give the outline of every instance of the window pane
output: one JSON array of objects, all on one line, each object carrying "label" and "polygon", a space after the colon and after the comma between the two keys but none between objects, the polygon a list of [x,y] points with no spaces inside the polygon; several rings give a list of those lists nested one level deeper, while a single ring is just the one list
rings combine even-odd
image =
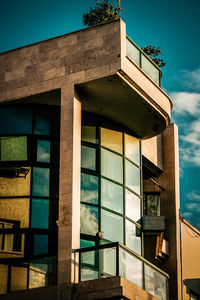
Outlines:
[{"label": "window pane", "polygon": [[82,126],[82,128],[81,137],[82,141],[88,141],[86,142],[96,143],[96,127],[90,126]]},{"label": "window pane", "polygon": [[24,290],[27,288],[27,276],[28,268],[26,267],[19,267],[11,266],[11,281],[10,283],[11,287],[11,291]]},{"label": "window pane", "polygon": [[127,190],[126,191],[126,216],[135,221],[138,221],[141,217],[141,211],[140,198],[134,194]]},{"label": "window pane", "polygon": [[45,162],[49,163],[50,161],[50,141],[44,140],[38,140],[37,143],[37,161],[40,162]]},{"label": "window pane", "polygon": [[103,209],[101,211],[101,231],[105,232],[104,233],[104,238],[114,242],[117,241],[123,243],[123,218],[115,214],[109,212]]},{"label": "window pane", "polygon": [[102,179],[101,182],[101,205],[106,207],[117,212],[122,213],[123,213],[123,187],[104,179]]},{"label": "window pane", "polygon": [[48,229],[49,225],[49,200],[45,199],[38,199],[32,198],[32,206],[31,223],[31,227],[33,228],[37,228]]},{"label": "window pane", "polygon": [[47,168],[39,168],[35,167],[34,169],[33,167],[33,178],[32,191],[32,195],[35,196],[44,196],[48,197],[49,195],[49,184],[50,170]]},{"label": "window pane", "polygon": [[134,191],[139,194],[140,194],[140,169],[133,165],[133,164],[126,160],[125,164],[126,172],[126,185]]},{"label": "window pane", "polygon": [[146,215],[147,214],[149,216],[160,216],[160,195],[146,195],[147,211]]},{"label": "window pane", "polygon": [[31,134],[32,132],[32,108],[29,106],[24,106],[19,105],[17,106],[9,106],[5,107],[5,106],[0,108],[0,133],[1,135],[24,134]]},{"label": "window pane", "polygon": [[43,235],[35,234],[34,237],[34,255],[47,254],[48,252],[48,235]]},{"label": "window pane", "polygon": [[92,170],[96,170],[96,149],[94,148],[90,148],[85,146],[81,146],[81,166],[82,168],[86,168]]},{"label": "window pane", "polygon": [[135,252],[141,255],[141,238],[136,236],[136,225],[131,222],[127,220],[126,221],[126,246]]},{"label": "window pane", "polygon": [[140,144],[139,140],[129,135],[125,134],[125,155],[131,160],[135,163],[140,166]]},{"label": "window pane", "polygon": [[1,281],[0,288],[0,295],[5,294],[7,293],[8,279],[8,265],[2,264],[0,264],[0,283]]},{"label": "window pane", "polygon": [[126,48],[127,56],[129,56],[139,67],[140,63],[140,55],[139,50],[135,47],[136,46],[127,39],[126,40]]},{"label": "window pane", "polygon": [[94,204],[98,204],[98,180],[99,180],[97,176],[90,175],[82,173],[81,176],[81,201],[82,201]]},{"label": "window pane", "polygon": [[99,231],[98,228],[98,208],[89,205],[85,205],[81,204],[80,221],[81,227],[80,231],[82,232],[80,233],[95,235]]},{"label": "window pane", "polygon": [[85,248],[95,246],[95,242],[93,241],[81,239],[80,242],[80,248]]},{"label": "window pane", "polygon": [[47,135],[59,135],[60,126],[59,123],[59,108],[55,107],[50,107],[46,106],[45,108],[43,107],[38,107],[40,106],[36,107],[35,122],[34,134]]},{"label": "window pane", "polygon": [[[6,179],[6,177],[1,177],[0,184],[0,195],[1,197],[14,196],[30,196],[30,185],[31,169],[26,167],[27,168],[24,168],[28,173],[25,178],[15,177],[10,178],[9,175]],[[14,170],[14,174],[16,174],[14,169],[11,169],[11,173]],[[11,174],[12,177],[12,173]]]},{"label": "window pane", "polygon": [[122,133],[120,132],[115,131],[103,128],[101,128],[101,145],[111,149],[117,152],[122,153]]},{"label": "window pane", "polygon": [[120,183],[123,183],[123,158],[111,152],[104,149],[101,149],[101,167],[102,175],[114,180]]},{"label": "window pane", "polygon": [[27,160],[27,137],[23,136],[19,137],[1,137],[1,161],[22,161]]}]

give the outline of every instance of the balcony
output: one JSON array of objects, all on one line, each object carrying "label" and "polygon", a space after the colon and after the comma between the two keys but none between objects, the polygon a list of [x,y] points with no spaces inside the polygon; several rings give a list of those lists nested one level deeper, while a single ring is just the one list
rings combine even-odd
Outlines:
[{"label": "balcony", "polygon": [[158,86],[161,86],[161,80],[162,72],[160,68],[150,59],[148,55],[145,54],[141,48],[139,48],[127,35],[126,39],[126,43],[127,57],[129,58],[147,74]]},{"label": "balcony", "polygon": [[114,276],[121,276],[127,279],[133,283],[146,291],[162,300],[168,300],[168,280],[169,276],[161,270],[140,256],[118,242],[114,242],[116,243],[111,243],[93,247],[78,249],[77,252],[79,252],[79,282],[84,281],[103,278]]}]

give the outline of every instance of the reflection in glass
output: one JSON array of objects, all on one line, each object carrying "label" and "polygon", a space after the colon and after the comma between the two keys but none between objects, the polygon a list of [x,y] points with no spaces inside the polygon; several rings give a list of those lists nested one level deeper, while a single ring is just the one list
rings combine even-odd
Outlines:
[{"label": "reflection in glass", "polygon": [[142,54],[141,57],[141,66],[145,73],[158,85],[159,85],[159,71],[153,63],[147,58]]},{"label": "reflection in glass", "polygon": [[119,262],[120,260],[119,267],[119,275],[124,277],[140,287],[143,288],[143,278],[142,265],[143,263],[139,259],[120,248],[119,251]]},{"label": "reflection in glass", "polygon": [[80,242],[80,248],[85,248],[95,246],[95,242],[93,241],[81,239]]},{"label": "reflection in glass", "polygon": [[135,163],[140,166],[140,145],[139,140],[129,135],[125,134],[125,156],[126,156]]},{"label": "reflection in glass", "polygon": [[32,204],[31,223],[31,227],[33,228],[37,228],[48,229],[49,225],[49,200],[47,199],[40,199],[32,198]]},{"label": "reflection in glass", "polygon": [[36,107],[35,120],[34,134],[47,135],[51,135],[58,134],[59,130],[59,112],[57,107],[51,107],[46,106],[45,108],[43,107]]},{"label": "reflection in glass", "polygon": [[140,195],[140,169],[138,168],[127,160],[125,161],[126,175],[126,186],[127,186]]},{"label": "reflection in glass", "polygon": [[32,195],[35,196],[44,196],[48,197],[49,195],[49,188],[50,170],[47,168],[42,168],[34,167],[33,170],[33,178],[32,191]]},{"label": "reflection in glass", "polygon": [[140,198],[131,192],[127,190],[126,191],[126,216],[135,221],[138,221],[141,217],[141,211]]},{"label": "reflection in glass", "polygon": [[1,152],[1,161],[23,161],[27,160],[27,137],[23,136],[19,136],[21,137],[2,137],[0,138],[1,142],[0,146]]},{"label": "reflection in glass", "polygon": [[49,163],[50,161],[50,141],[46,140],[38,140],[37,143],[37,161],[40,162],[45,162]]},{"label": "reflection in glass", "polygon": [[11,266],[11,274],[10,287],[11,291],[24,290],[27,288],[27,277],[28,269],[27,267],[23,267]]},{"label": "reflection in glass", "polygon": [[101,145],[113,150],[117,152],[122,153],[122,133],[117,131],[109,130],[110,129],[101,128]]},{"label": "reflection in glass", "polygon": [[92,143],[96,143],[96,127],[92,126],[82,126],[81,139],[83,141],[91,142]]},{"label": "reflection in glass", "polygon": [[123,187],[109,181],[102,178],[101,181],[101,205],[106,207],[117,212],[122,213],[123,213]]},{"label": "reflection in glass", "polygon": [[135,252],[141,255],[141,238],[136,236],[136,225],[131,222],[127,220],[126,221],[126,246]]},{"label": "reflection in glass", "polygon": [[47,254],[48,252],[48,235],[43,235],[35,234],[34,237],[34,255]]},{"label": "reflection in glass", "polygon": [[128,38],[126,40],[126,50],[127,56],[129,56],[139,67],[140,63],[140,52],[133,43],[130,42]]},{"label": "reflection in glass", "polygon": [[82,168],[86,168],[92,170],[96,170],[96,150],[97,149],[84,146],[81,146],[81,166]]},{"label": "reflection in glass", "polygon": [[88,205],[81,204],[80,221],[81,227],[80,229],[81,233],[95,235],[99,231],[98,228],[98,209],[99,208]]},{"label": "reflection in glass", "polygon": [[123,243],[123,219],[122,217],[115,214],[109,212],[103,209],[101,211],[101,231],[105,232],[104,233],[104,238],[114,242],[117,241]]},{"label": "reflection in glass", "polygon": [[116,276],[116,248],[106,248],[108,249],[103,249],[99,251],[101,256],[100,255],[100,259],[102,260],[102,267],[101,274],[106,277],[111,276]]},{"label": "reflection in glass", "polygon": [[98,270],[99,266],[98,257],[98,251],[90,251],[82,253],[81,254],[81,281],[96,279],[98,279],[99,274]]},{"label": "reflection in glass", "polygon": [[88,174],[82,173],[81,176],[81,201],[82,201],[94,204],[98,204],[98,180],[99,180],[97,176],[90,175]]},{"label": "reflection in glass", "polygon": [[150,266],[145,263],[144,265],[145,283],[145,290],[162,300],[166,300],[167,298],[166,289],[167,291],[167,285],[166,278],[157,271],[155,270]]},{"label": "reflection in glass", "polygon": [[101,167],[102,175],[114,180],[120,183],[123,183],[123,159],[122,157],[112,153],[112,152],[105,150],[106,149],[101,149]]}]

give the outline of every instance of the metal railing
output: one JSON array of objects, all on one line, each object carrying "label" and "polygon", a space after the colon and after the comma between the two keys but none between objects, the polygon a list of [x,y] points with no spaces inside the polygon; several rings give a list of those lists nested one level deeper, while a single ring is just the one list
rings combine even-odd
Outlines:
[{"label": "metal railing", "polygon": [[118,242],[97,246],[85,248],[76,250],[79,254],[79,281],[83,281],[108,277],[115,276],[122,276],[143,289],[162,300],[168,300],[168,280],[169,276],[164,272],[146,260],[142,257],[123,245]]},{"label": "metal railing", "polygon": [[150,59],[148,55],[147,56],[141,48],[139,48],[127,35],[126,42],[126,50],[127,56],[145,72],[158,86],[161,86],[161,80],[162,72],[160,68]]}]

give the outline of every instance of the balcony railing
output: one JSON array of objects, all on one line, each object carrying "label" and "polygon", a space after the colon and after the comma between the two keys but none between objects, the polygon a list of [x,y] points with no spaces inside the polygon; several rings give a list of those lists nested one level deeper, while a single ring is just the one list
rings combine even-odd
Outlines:
[{"label": "balcony railing", "polygon": [[122,276],[143,289],[162,300],[168,300],[168,275],[164,272],[146,260],[142,257],[118,242],[114,242],[116,243],[112,243],[86,248],[78,249],[77,252],[79,252],[79,281],[83,281],[108,277],[113,276]]},{"label": "balcony railing", "polygon": [[139,48],[127,35],[126,44],[126,48],[127,56],[145,72],[157,85],[161,86],[161,77],[162,73],[160,68],[150,59],[148,55],[145,54],[141,48]]}]

